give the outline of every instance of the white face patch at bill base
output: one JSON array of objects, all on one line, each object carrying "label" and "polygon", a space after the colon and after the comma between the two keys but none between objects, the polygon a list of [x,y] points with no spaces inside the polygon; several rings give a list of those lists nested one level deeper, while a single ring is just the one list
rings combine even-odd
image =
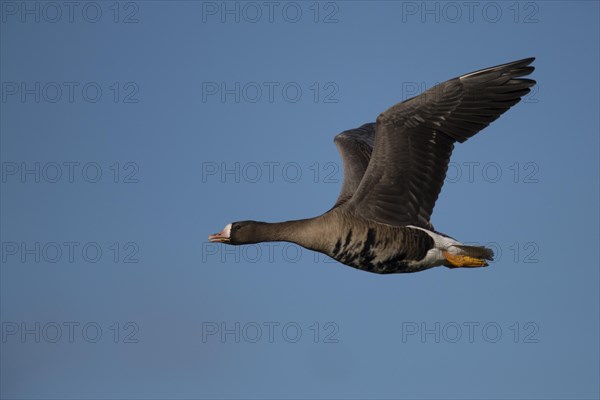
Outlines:
[{"label": "white face patch at bill base", "polygon": [[232,223],[226,225],[224,229],[220,232],[213,235],[209,235],[208,239],[210,242],[214,242],[229,243],[230,241],[230,236]]},{"label": "white face patch at bill base", "polygon": [[230,238],[231,229],[232,225],[233,224],[229,223],[224,228],[222,232],[223,236]]}]

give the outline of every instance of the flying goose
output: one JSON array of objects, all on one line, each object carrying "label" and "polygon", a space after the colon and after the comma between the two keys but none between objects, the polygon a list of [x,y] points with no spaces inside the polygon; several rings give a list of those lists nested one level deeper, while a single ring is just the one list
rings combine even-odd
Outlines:
[{"label": "flying goose", "polygon": [[444,181],[450,158],[455,142],[464,143],[522,99],[536,82],[522,77],[530,74],[534,69],[531,65],[534,57],[517,61],[469,73],[437,85],[417,96],[392,106],[377,117],[376,121],[338,134],[334,140],[343,161],[344,175],[341,191],[334,206],[322,215],[313,218],[275,223],[244,221],[227,224],[221,232],[209,236],[209,241],[238,245],[274,241],[287,241],[327,255],[342,263],[365,271],[382,274],[415,272],[442,265],[450,268],[488,266],[486,260],[493,260],[493,250],[479,246],[469,246],[435,230],[429,220]]}]

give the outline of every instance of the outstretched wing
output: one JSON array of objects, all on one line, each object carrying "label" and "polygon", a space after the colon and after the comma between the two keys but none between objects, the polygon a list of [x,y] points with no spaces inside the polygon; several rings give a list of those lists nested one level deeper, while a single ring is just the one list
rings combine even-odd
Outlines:
[{"label": "outstretched wing", "polygon": [[428,229],[433,229],[429,220],[443,183],[455,141],[462,143],[487,126],[519,101],[536,81],[518,78],[529,74],[535,69],[529,65],[535,58],[529,58],[467,74],[438,85],[418,96],[389,108],[377,118],[374,148],[364,176],[352,198],[342,206],[361,217],[396,226],[414,225]]},{"label": "outstretched wing", "polygon": [[368,123],[354,129],[345,131],[337,135],[334,140],[342,159],[344,172],[342,187],[339,195],[333,208],[337,207],[349,200],[355,192],[359,185],[368,166],[374,144],[375,136],[375,123]]}]

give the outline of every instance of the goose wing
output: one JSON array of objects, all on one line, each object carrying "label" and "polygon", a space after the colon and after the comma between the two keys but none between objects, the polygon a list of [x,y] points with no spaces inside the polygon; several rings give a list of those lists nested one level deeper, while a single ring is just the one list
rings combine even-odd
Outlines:
[{"label": "goose wing", "polygon": [[368,166],[374,144],[375,134],[375,123],[367,123],[357,128],[345,131],[339,134],[334,138],[334,142],[339,152],[342,159],[344,172],[342,187],[339,195],[333,208],[340,206],[349,200],[355,192],[359,185]]},{"label": "goose wing", "polygon": [[[534,58],[529,58],[466,74],[435,86],[420,95],[393,106],[377,117],[373,150],[365,172],[353,196],[342,205],[347,210],[361,217],[382,223],[399,226],[410,225],[431,229],[430,217],[442,186],[455,142],[464,142],[487,126],[519,101],[529,92],[535,81],[519,78],[530,74],[535,69],[530,65]],[[350,183],[344,189],[352,189]],[[356,182],[353,176],[352,185]]]}]

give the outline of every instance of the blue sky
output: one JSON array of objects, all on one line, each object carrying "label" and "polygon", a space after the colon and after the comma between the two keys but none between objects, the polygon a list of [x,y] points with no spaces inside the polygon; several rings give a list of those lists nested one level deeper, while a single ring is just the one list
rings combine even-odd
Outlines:
[{"label": "blue sky", "polygon": [[[598,398],[599,393],[599,5],[594,1],[463,2],[165,2],[161,1],[54,3],[1,1],[0,8],[1,305],[1,397],[18,399],[92,398]],[[444,80],[478,69],[535,55],[537,90],[479,135],[455,149],[448,176],[431,220],[437,229],[462,241],[489,244],[499,256],[489,268],[462,271],[439,268],[415,274],[380,276],[356,270],[285,243],[229,248],[207,243],[205,238],[230,222],[248,219],[275,221],[315,216],[332,207],[342,180],[341,164],[332,141],[334,134],[373,120],[384,109]]]}]

